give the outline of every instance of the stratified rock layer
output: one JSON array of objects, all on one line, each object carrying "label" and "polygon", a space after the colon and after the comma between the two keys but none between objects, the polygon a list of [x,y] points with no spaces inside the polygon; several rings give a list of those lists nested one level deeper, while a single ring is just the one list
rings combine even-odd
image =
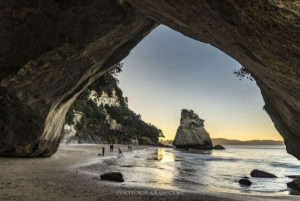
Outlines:
[{"label": "stratified rock layer", "polygon": [[197,114],[195,114],[192,110],[188,111],[190,110],[183,109],[181,113],[180,125],[177,130],[175,138],[173,142],[173,145],[177,148],[188,148],[207,149],[211,149],[213,148],[211,139],[209,135],[205,129],[204,128],[204,120],[200,119]]},{"label": "stratified rock layer", "polygon": [[261,90],[265,103],[265,110],[269,114],[277,129],[283,137],[289,153],[300,158],[300,22],[300,6],[298,1],[286,0],[264,0],[241,1],[227,0],[221,1],[213,0],[193,1],[179,0],[175,2],[171,0],[89,0],[48,0],[16,1],[0,1],[0,80],[0,154],[18,156],[47,156],[54,153],[58,145],[65,114],[70,104],[83,89],[97,78],[113,64],[123,59],[137,43],[158,24],[164,24],[194,39],[212,44],[237,60],[252,74]]}]

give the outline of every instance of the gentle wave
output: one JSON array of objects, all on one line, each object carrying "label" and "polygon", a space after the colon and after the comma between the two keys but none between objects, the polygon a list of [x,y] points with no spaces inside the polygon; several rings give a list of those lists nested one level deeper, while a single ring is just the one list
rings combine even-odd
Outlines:
[{"label": "gentle wave", "polygon": [[296,169],[297,167],[300,171],[300,166],[295,164],[288,163],[274,162],[270,162],[269,164],[274,167],[278,167],[289,168]]},{"label": "gentle wave", "polygon": [[[184,156],[188,159],[187,157],[195,159],[197,159],[209,161],[230,161],[234,162],[235,161],[239,161],[240,159],[235,158],[219,157],[214,156],[210,155],[204,155],[197,153],[188,153],[177,151],[173,151],[173,153],[176,154]],[[172,151],[168,151],[171,152],[172,152]]]},{"label": "gentle wave", "polygon": [[[300,161],[289,155],[281,147],[277,148],[273,146],[265,149],[259,146],[255,150],[255,146],[236,147],[232,146],[225,146],[226,150],[217,151],[181,150],[169,148],[158,148],[134,151],[130,153],[126,153],[123,158],[115,158],[103,159],[101,163],[96,166],[102,171],[104,167],[112,171],[121,171],[125,178],[125,185],[130,184],[155,187],[196,191],[201,188],[216,188],[231,192],[240,193],[244,192],[256,194],[257,193],[272,193],[289,194],[286,183],[292,180],[285,175],[300,175]],[[250,178],[252,184],[250,187],[240,186],[238,182],[242,176],[250,176],[250,172],[254,169],[259,169],[273,173],[279,177],[275,179],[259,178]]]}]

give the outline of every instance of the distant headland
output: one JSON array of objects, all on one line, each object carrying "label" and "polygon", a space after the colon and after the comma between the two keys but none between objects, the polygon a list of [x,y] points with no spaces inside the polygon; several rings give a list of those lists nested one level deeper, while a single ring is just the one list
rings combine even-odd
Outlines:
[{"label": "distant headland", "polygon": [[[221,138],[212,138],[212,142],[215,146],[216,144],[227,145],[284,145],[284,142],[279,140],[251,140],[245,141],[229,139]],[[174,140],[164,140],[160,143],[167,145],[172,145],[173,141]]]},{"label": "distant headland", "polygon": [[213,145],[214,144],[231,145],[284,145],[284,142],[279,140],[278,141],[272,140],[250,140],[246,141],[236,140],[221,138],[212,138]]}]

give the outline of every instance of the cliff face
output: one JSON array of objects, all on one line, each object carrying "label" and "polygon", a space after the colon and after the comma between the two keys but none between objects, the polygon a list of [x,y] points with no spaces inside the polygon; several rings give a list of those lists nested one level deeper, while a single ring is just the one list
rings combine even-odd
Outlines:
[{"label": "cliff face", "polygon": [[84,91],[74,102],[67,113],[61,142],[68,143],[110,143],[117,144],[115,143],[138,144],[157,144],[158,140],[158,136],[162,134],[161,131],[154,126],[146,123],[141,119],[141,117],[128,108],[127,98],[123,96],[122,90],[118,86],[117,78],[113,77],[110,72],[107,72],[86,89]]},{"label": "cliff face", "polygon": [[209,135],[205,129],[204,128],[204,120],[200,119],[197,114],[195,114],[191,109],[190,111],[185,109],[183,109],[181,113],[180,125],[177,130],[175,138],[173,142],[173,145],[177,148],[188,148],[207,149],[211,149],[213,148],[211,139]]},{"label": "cliff face", "polygon": [[0,80],[0,154],[18,156],[49,156],[56,151],[60,138],[65,114],[73,101],[86,87],[104,73],[113,64],[124,58],[134,46],[158,24],[164,24],[194,39],[212,44],[237,60],[248,70],[255,79],[260,89],[265,102],[265,109],[273,121],[275,126],[283,137],[289,153],[300,158],[300,49],[300,7],[298,1],[286,0],[268,0],[238,1],[230,0],[218,1],[212,0],[192,1],[180,0],[176,1],[166,0],[157,1],[149,0],[126,0],[122,1],[114,0],[93,0],[87,1],[79,0],[15,1],[0,1],[0,61],[1,67]]},{"label": "cliff face", "polygon": [[[116,122],[116,120],[111,118],[105,109],[105,106],[110,107],[120,107],[120,104],[114,88],[111,89],[112,94],[110,97],[107,92],[103,91],[99,94],[94,90],[87,90],[87,92],[82,94],[89,96],[87,100],[83,97],[79,97],[79,100],[75,100],[69,111],[67,112],[67,117],[72,119],[64,124],[61,142],[66,143],[108,143],[107,139],[102,139],[108,135],[113,135],[112,130],[121,130],[122,126]],[[83,104],[82,106],[78,107],[80,99],[83,99],[84,101],[90,101],[90,104]],[[89,114],[91,109],[96,111],[93,115]],[[94,121],[93,117],[97,115],[98,121]],[[83,125],[82,124],[86,123],[83,121],[88,121],[89,126]],[[94,103],[94,108],[89,106]],[[73,115],[70,118],[69,115]]]}]

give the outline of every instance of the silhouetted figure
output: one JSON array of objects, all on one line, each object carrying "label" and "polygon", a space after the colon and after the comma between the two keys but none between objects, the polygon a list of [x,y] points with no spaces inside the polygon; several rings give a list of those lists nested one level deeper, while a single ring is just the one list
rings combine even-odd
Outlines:
[{"label": "silhouetted figure", "polygon": [[102,156],[106,155],[105,154],[105,147],[102,147]]},{"label": "silhouetted figure", "polygon": [[128,150],[132,150],[132,146],[128,145]]},{"label": "silhouetted figure", "polygon": [[123,157],[122,151],[121,150],[119,146],[118,148],[119,152],[118,153],[118,157]]},{"label": "silhouetted figure", "polygon": [[110,152],[113,152],[114,146],[112,143],[110,146]]}]

